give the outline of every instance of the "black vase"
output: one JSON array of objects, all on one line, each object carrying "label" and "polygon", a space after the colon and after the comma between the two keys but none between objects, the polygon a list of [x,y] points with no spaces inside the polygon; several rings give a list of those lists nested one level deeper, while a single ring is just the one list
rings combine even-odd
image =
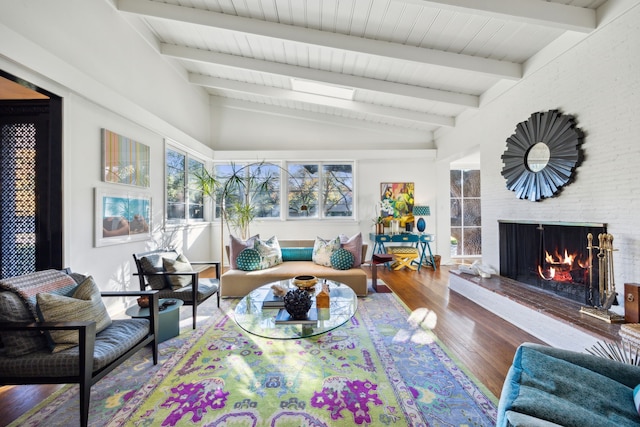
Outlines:
[{"label": "black vase", "polygon": [[287,292],[283,299],[284,303],[284,307],[286,310],[294,320],[299,320],[306,319],[312,304],[311,294],[307,291],[302,289],[295,289]]}]

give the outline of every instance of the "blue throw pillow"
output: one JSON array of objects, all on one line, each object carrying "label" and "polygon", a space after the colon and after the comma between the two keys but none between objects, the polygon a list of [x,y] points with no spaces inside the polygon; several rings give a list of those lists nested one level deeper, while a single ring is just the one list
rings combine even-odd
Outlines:
[{"label": "blue throw pillow", "polygon": [[352,268],[354,262],[354,258],[353,254],[344,248],[341,248],[332,253],[331,258],[330,257],[331,262],[331,266],[335,269],[340,270],[347,270]]},{"label": "blue throw pillow", "polygon": [[245,271],[252,271],[259,270],[261,262],[261,257],[258,251],[254,249],[248,248],[241,251],[236,260],[236,263],[239,269]]},{"label": "blue throw pillow", "polygon": [[313,247],[281,247],[282,255],[282,261],[312,261]]}]

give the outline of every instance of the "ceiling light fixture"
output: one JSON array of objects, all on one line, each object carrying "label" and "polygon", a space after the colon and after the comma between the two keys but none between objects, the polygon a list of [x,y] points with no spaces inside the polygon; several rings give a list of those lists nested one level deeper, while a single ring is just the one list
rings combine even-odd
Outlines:
[{"label": "ceiling light fixture", "polygon": [[355,91],[353,88],[338,86],[305,80],[295,79],[291,79],[291,88],[295,91],[331,97],[348,100],[353,100],[353,96]]}]

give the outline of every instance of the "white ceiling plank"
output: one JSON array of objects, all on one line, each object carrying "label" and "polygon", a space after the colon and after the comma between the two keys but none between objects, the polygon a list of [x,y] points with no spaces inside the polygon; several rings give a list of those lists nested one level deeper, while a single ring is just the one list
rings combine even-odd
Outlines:
[{"label": "white ceiling plank", "polygon": [[305,120],[353,128],[392,134],[397,136],[399,132],[406,132],[410,133],[419,132],[426,132],[427,138],[424,143],[433,143],[432,131],[437,127],[433,126],[421,125],[420,128],[406,129],[398,129],[398,127],[364,120],[354,120],[350,118],[331,115],[324,113],[320,114],[303,110],[296,110],[289,108],[273,105],[261,104],[254,102],[243,101],[239,99],[221,98],[214,95],[211,103],[220,107],[257,112],[285,117],[294,117]]},{"label": "white ceiling plank", "polygon": [[465,106],[473,108],[477,108],[479,104],[479,96],[414,86],[362,77],[319,70],[231,55],[179,46],[163,44],[161,48],[161,53],[179,59],[202,62],[223,66],[260,72],[321,82],[336,85],[387,93],[395,95],[428,100],[438,102]]},{"label": "white ceiling plank", "polygon": [[578,32],[589,33],[597,27],[596,10],[563,4],[537,0],[411,0],[394,0],[394,1],[466,13],[483,15],[504,20],[513,21]]},{"label": "white ceiling plank", "polygon": [[460,69],[496,76],[504,79],[519,80],[523,74],[521,64],[442,51],[356,37],[281,24],[208,11],[194,9],[146,0],[118,0],[117,6],[120,11],[164,19],[223,29],[243,33],[252,34],[273,39],[277,39],[329,48],[354,52],[447,68]]},{"label": "white ceiling plank", "polygon": [[427,114],[409,110],[404,110],[359,102],[344,100],[317,95],[302,93],[290,90],[247,83],[194,74],[189,74],[189,82],[207,87],[229,91],[249,93],[267,97],[320,105],[362,113],[394,118],[394,120],[415,122],[446,127],[453,127],[456,120],[452,117],[439,116],[432,114]]}]

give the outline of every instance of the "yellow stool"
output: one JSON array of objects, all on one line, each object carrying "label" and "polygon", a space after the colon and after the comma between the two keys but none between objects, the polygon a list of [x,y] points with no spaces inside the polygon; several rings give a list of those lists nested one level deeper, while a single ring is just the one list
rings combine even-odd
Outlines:
[{"label": "yellow stool", "polygon": [[390,267],[394,270],[399,270],[406,267],[412,270],[416,270],[417,268],[413,263],[414,260],[419,257],[419,252],[417,248],[408,246],[392,246],[386,248],[387,253],[394,255],[395,261]]}]

